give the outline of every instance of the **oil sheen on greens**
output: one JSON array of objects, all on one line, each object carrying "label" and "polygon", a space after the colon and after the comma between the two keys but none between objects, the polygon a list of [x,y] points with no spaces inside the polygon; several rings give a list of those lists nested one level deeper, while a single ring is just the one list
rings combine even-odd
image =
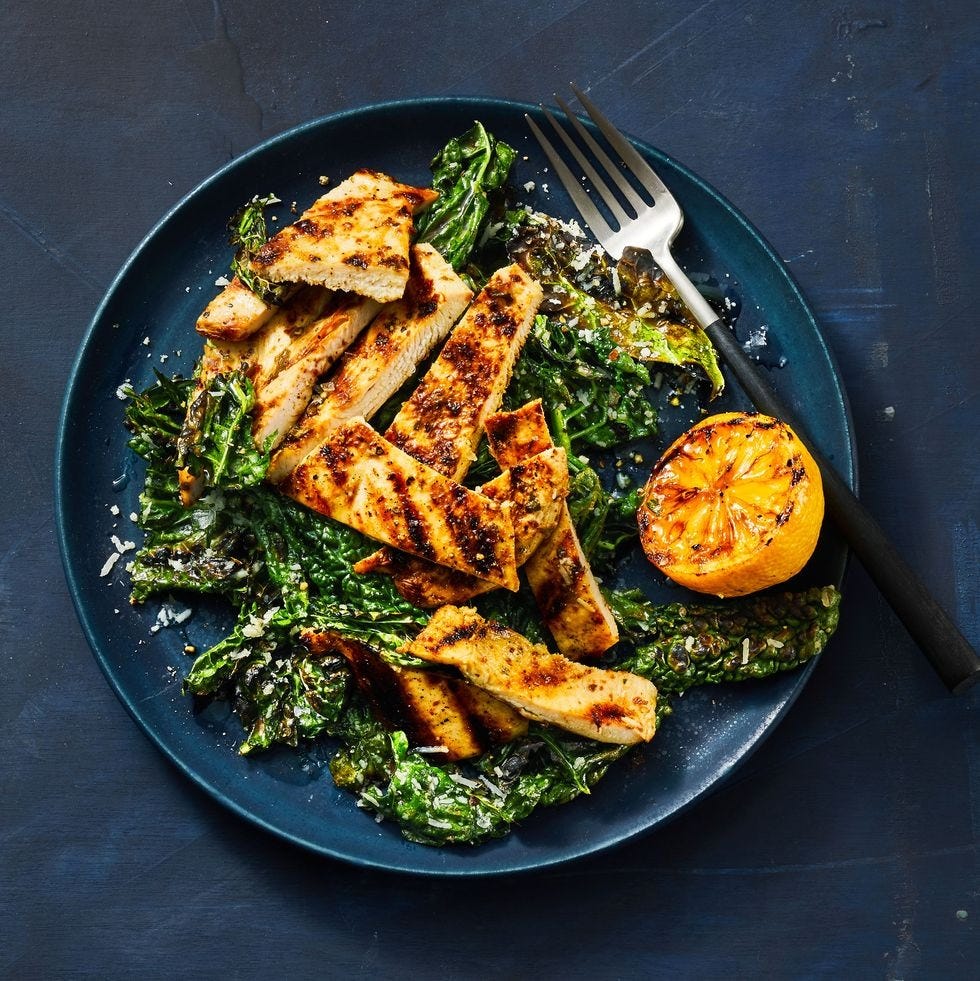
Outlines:
[{"label": "oil sheen on greens", "polygon": [[[420,629],[426,617],[399,596],[386,576],[355,576],[350,566],[376,547],[360,534],[298,505],[264,484],[269,452],[253,444],[248,418],[255,396],[249,379],[234,373],[212,380],[187,412],[195,382],[161,375],[144,393],[131,392],[126,417],[131,447],[146,463],[138,521],[146,536],[130,568],[134,604],[155,596],[194,593],[221,596],[237,613],[229,635],[196,657],[186,675],[185,690],[200,699],[227,699],[244,726],[243,754],[325,738],[334,750],[330,768],[334,781],[357,796],[360,806],[398,825],[406,839],[431,845],[471,844],[502,835],[540,806],[561,804],[587,792],[626,751],[537,724],[524,736],[465,764],[445,764],[409,746],[404,733],[384,731],[357,689],[342,657],[312,654],[298,639],[305,627],[358,638],[395,663],[411,663],[397,649]],[[505,402],[511,408],[540,396],[547,407],[553,438],[568,451],[572,473],[570,509],[584,547],[598,569],[610,573],[635,536],[636,494],[613,493],[589,461],[657,432],[648,364],[655,362],[702,375],[710,395],[723,385],[713,351],[644,255],[630,254],[615,269],[572,229],[540,214],[507,206],[505,182],[516,153],[477,124],[438,153],[431,164],[440,200],[420,221],[420,234],[478,286],[502,263],[517,259],[544,283],[547,298],[516,368]],[[670,715],[670,698],[696,685],[753,679],[798,666],[819,652],[836,625],[839,595],[832,588],[717,604],[654,606],[636,591],[609,594],[624,638],[608,661],[654,680],[660,691],[660,718]],[[500,619],[535,641],[547,641],[530,596],[497,591],[476,601],[483,615]],[[265,240],[264,208],[275,202],[256,198],[234,217],[235,272],[247,272],[247,259]],[[179,502],[176,467],[190,468],[203,481],[205,493],[189,508]],[[282,296],[259,281],[251,287],[273,303]],[[473,469],[477,475],[492,472],[485,447]]]}]

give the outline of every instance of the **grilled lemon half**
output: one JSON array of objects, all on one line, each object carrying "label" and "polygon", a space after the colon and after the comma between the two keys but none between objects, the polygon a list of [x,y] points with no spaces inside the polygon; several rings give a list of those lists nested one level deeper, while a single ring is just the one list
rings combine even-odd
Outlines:
[{"label": "grilled lemon half", "polygon": [[819,468],[799,438],[785,423],[766,415],[734,412],[708,416],[677,439],[657,462],[645,487],[638,517],[642,546],[649,560],[669,578],[692,590],[727,597],[745,595],[785,581],[797,573],[809,559],[817,543],[824,513],[824,500]]}]

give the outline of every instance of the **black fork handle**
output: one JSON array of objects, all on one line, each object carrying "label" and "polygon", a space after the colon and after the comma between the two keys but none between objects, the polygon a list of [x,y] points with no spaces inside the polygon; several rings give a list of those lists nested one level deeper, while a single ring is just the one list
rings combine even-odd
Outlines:
[{"label": "black fork handle", "polygon": [[755,406],[762,411],[787,423],[807,446],[820,469],[828,512],[872,579],[952,694],[961,694],[980,678],[980,658],[953,621],[931,594],[919,577],[897,551],[877,522],[833,467],[812,444],[804,427],[745,353],[732,332],[720,318],[706,326],[705,331]]}]

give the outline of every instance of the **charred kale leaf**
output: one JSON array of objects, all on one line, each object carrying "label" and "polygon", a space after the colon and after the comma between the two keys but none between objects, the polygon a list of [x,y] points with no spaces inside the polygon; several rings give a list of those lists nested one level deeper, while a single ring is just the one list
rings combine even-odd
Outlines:
[{"label": "charred kale leaf", "polygon": [[587,792],[605,773],[609,766],[628,752],[628,747],[603,744],[542,727],[533,727],[527,735],[487,753],[472,766],[456,764],[436,765],[437,757],[411,750],[403,732],[387,733],[369,717],[361,716],[358,734],[334,759],[330,767],[336,783],[357,793],[361,806],[398,823],[406,839],[428,845],[471,844],[502,836],[539,806],[559,805]]},{"label": "charred kale leaf", "polygon": [[176,467],[185,469],[203,481],[205,487],[235,490],[256,486],[264,479],[269,467],[271,436],[264,447],[257,447],[252,436],[251,413],[255,400],[254,388],[250,380],[240,372],[216,375],[191,396],[183,426],[176,442]]},{"label": "charred kale leaf", "polygon": [[757,679],[797,667],[821,652],[838,624],[840,593],[830,585],[795,593],[766,594],[720,604],[674,604],[656,607],[636,592],[613,594],[609,599],[621,628],[638,644],[634,654],[617,666],[648,678],[664,693],[678,693],[698,685]]},{"label": "charred kale leaf", "polygon": [[242,754],[280,744],[295,746],[324,732],[329,732],[341,715],[348,686],[349,673],[343,659],[336,655],[314,656],[298,643],[298,619],[283,607],[242,607],[233,632],[196,659],[184,682],[185,690],[201,696],[228,696],[248,733],[240,748]]},{"label": "charred kale leaf", "polygon": [[268,305],[275,306],[281,304],[289,290],[289,284],[273,283],[253,271],[250,261],[269,238],[265,218],[265,208],[280,202],[273,194],[265,197],[255,196],[229,219],[229,242],[236,250],[231,266],[232,273]]},{"label": "charred kale leaf", "polygon": [[546,216],[528,213],[518,225],[510,249],[512,256],[539,279],[546,291],[542,310],[552,321],[587,338],[596,337],[606,353],[621,358],[627,356],[640,362],[656,362],[683,367],[700,367],[710,382],[712,398],[722,390],[724,382],[711,341],[687,312],[677,294],[655,266],[647,250],[629,249],[617,267],[610,267],[608,258],[596,247],[592,247],[575,229]]},{"label": "charred kale leaf", "polygon": [[180,502],[177,476],[178,442],[184,419],[184,404],[194,386],[193,380],[170,380],[158,372],[156,382],[142,393],[129,392],[130,400],[126,413],[126,424],[132,434],[129,445],[146,463],[146,476],[140,496],[139,526],[146,532],[143,544],[134,557],[131,570],[133,602],[141,602],[153,594],[179,589],[205,593],[238,593],[245,588],[249,563],[241,519],[220,490],[206,495],[189,508]]},{"label": "charred kale leaf", "polygon": [[464,269],[483,228],[491,203],[491,197],[504,186],[516,153],[513,148],[493,137],[479,121],[466,133],[452,140],[432,159],[433,188],[439,192],[439,198],[418,220],[418,240],[433,245],[458,272]]}]

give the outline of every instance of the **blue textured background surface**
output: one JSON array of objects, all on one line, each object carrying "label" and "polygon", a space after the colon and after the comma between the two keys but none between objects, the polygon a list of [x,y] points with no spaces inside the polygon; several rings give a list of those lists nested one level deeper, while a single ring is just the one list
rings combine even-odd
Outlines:
[{"label": "blue textured background surface", "polygon": [[260,5],[235,2],[48,4],[9,0],[0,14],[0,219],[7,302],[0,335],[1,431],[8,472],[0,518],[0,726],[0,970],[10,977],[224,975],[500,977],[776,976],[971,977],[980,958],[977,848],[980,802],[979,695],[950,698],[855,562],[848,574],[841,631],[779,731],[729,784],[675,824],[606,856],[510,881],[438,882],[388,876],[313,858],[243,824],[181,777],[138,731],[103,680],[74,619],[54,545],[51,463],[60,396],[85,325],[117,268],[157,218],[202,178],[261,139],[315,116],[383,99],[457,93],[539,101],[573,77],[632,132],[690,165],[743,209],[787,260],[813,304],[840,363],[855,417],[863,498],[975,643],[980,643],[977,397],[980,381],[977,333],[978,21],[967,2],[870,3],[846,8],[761,2],[516,2]]}]

